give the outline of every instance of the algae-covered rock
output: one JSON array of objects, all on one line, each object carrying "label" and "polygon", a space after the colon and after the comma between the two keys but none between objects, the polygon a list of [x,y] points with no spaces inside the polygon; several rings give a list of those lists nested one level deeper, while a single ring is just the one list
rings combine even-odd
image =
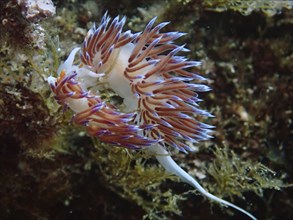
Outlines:
[{"label": "algae-covered rock", "polygon": [[[130,150],[108,145],[88,136],[83,128],[71,123],[72,114],[58,104],[51,93],[47,78],[55,74],[60,63],[71,49],[81,44],[85,35],[94,22],[99,23],[102,14],[107,10],[111,16],[127,15],[128,21],[125,25],[134,32],[140,31],[152,17],[158,16],[158,22],[171,21],[166,30],[186,33],[179,42],[191,50],[190,59],[202,61],[201,71],[208,79],[208,84],[213,90],[207,94],[199,94],[204,101],[200,105],[216,116],[206,122],[215,126],[212,140],[196,144],[190,143],[196,152],[185,154],[174,152],[173,157],[179,164],[202,183],[210,192],[228,199],[247,209],[260,219],[293,219],[291,206],[293,195],[289,184],[293,182],[292,151],[292,133],[293,67],[292,10],[287,10],[292,6],[291,1],[272,1],[271,5],[260,1],[199,1],[195,0],[145,1],[53,1],[57,14],[47,19],[28,20],[23,16],[21,7],[14,1],[7,0],[0,3],[0,170],[0,219],[7,219],[208,219],[239,219],[243,216],[205,200],[176,177],[165,172],[151,156],[142,151]],[[111,93],[103,95],[112,99]]]}]

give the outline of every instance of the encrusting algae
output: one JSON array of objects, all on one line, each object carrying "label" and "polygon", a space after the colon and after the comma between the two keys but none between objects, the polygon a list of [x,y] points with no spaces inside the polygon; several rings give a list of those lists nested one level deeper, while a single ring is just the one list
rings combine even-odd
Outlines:
[{"label": "encrusting algae", "polygon": [[[206,72],[210,80],[206,81],[214,90],[208,94],[199,94],[206,100],[200,105],[212,112],[217,117],[206,120],[209,124],[216,125],[213,142],[197,143],[186,142],[187,146],[197,149],[197,153],[182,154],[172,153],[177,162],[195,177],[212,193],[221,198],[226,198],[253,213],[261,219],[270,216],[285,219],[293,215],[286,205],[291,202],[290,191],[282,181],[290,182],[290,149],[288,143],[290,111],[285,105],[292,96],[288,84],[292,70],[290,63],[290,38],[286,33],[286,26],[290,27],[290,16],[285,10],[284,19],[278,16],[278,32],[274,32],[276,26],[271,22],[275,17],[265,21],[263,14],[257,12],[244,18],[239,15],[207,11],[196,1],[149,2],[147,7],[138,1],[137,5],[126,9],[116,10],[106,2],[96,3],[98,14],[82,13],[90,10],[80,2],[71,3],[70,9],[64,7],[60,1],[57,5],[57,15],[47,22],[43,21],[24,22],[22,15],[10,12],[19,12],[16,6],[6,5],[0,15],[1,19],[16,18],[15,29],[27,26],[26,35],[20,35],[21,41],[14,43],[17,36],[5,22],[1,24],[0,63],[1,67],[0,110],[1,167],[0,186],[0,219],[39,218],[67,218],[74,215],[79,218],[94,218],[98,216],[102,219],[117,218],[125,219],[134,218],[156,219],[205,218],[208,214],[210,219],[234,219],[243,217],[240,213],[213,205],[212,215],[210,208],[187,184],[182,184],[179,178],[165,171],[154,159],[154,153],[117,147],[102,142],[95,138],[89,138],[82,128],[69,124],[72,113],[61,108],[51,95],[47,85],[46,78],[55,72],[69,50],[81,41],[86,32],[86,25],[91,26],[89,21],[98,20],[105,5],[109,6],[110,14],[126,14],[130,21],[125,22],[125,26],[135,27],[135,31],[139,31],[151,17],[159,15],[158,21],[173,20],[166,28],[166,32],[177,29],[189,33],[183,38],[187,40],[187,47],[192,49],[191,56],[204,61],[201,72]],[[108,87],[100,93],[103,100],[118,105],[120,110],[124,108],[123,99]],[[255,16],[259,16],[255,25],[265,24],[268,28],[249,26],[251,33],[247,33],[249,40],[237,34],[243,25]],[[234,28],[233,36],[228,34],[225,25]],[[253,76],[256,72],[258,81],[253,87]],[[260,40],[255,30],[261,31],[262,39]],[[272,33],[278,33],[287,38],[286,42],[280,36]],[[251,95],[259,94],[250,103]],[[281,192],[264,189],[279,189],[283,188]],[[176,21],[169,16],[176,13]],[[220,149],[212,145],[228,147]],[[282,97],[278,98],[277,93],[283,93]],[[212,25],[219,24],[219,29]],[[272,201],[280,206],[273,206]],[[69,36],[69,31],[75,34]],[[268,167],[279,172],[271,171]]]}]

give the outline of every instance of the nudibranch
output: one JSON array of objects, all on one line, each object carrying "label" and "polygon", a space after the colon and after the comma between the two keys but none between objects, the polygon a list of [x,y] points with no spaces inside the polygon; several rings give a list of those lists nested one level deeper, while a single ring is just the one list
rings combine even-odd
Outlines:
[{"label": "nudibranch", "polygon": [[[159,162],[167,171],[176,175],[195,188],[203,195],[211,200],[236,209],[253,219],[257,219],[242,208],[215,196],[206,191],[197,181],[181,168],[172,158],[169,153],[169,149],[174,148],[182,152],[192,151],[190,144],[209,139],[212,126],[199,121],[197,117],[213,117],[207,111],[199,109],[198,104],[199,100],[197,92],[204,92],[210,90],[208,86],[202,84],[205,78],[188,70],[201,64],[198,62],[189,60],[183,56],[178,55],[179,52],[185,52],[190,51],[183,46],[174,45],[175,40],[185,34],[178,32],[170,32],[164,33],[159,31],[169,23],[164,22],[154,26],[156,17],[149,22],[143,32],[137,33],[131,33],[131,31],[122,31],[126,19],[117,17],[112,19],[105,13],[98,27],[93,26],[88,32],[80,48],[74,48],[66,60],[59,68],[57,77],[49,76],[48,81],[59,104],[74,111],[73,121],[86,127],[89,134],[108,144],[134,149],[144,149],[154,154]],[[104,98],[103,93],[108,90],[113,92],[124,101],[117,104]],[[74,58],[79,51],[79,59]]]}]

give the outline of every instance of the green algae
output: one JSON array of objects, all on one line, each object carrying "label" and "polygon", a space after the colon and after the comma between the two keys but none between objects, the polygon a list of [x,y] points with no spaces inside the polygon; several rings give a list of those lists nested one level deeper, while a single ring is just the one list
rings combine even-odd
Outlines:
[{"label": "green algae", "polygon": [[[226,219],[227,216],[219,216],[223,211],[213,210],[213,216],[201,197],[192,198],[188,187],[173,176],[168,174],[148,155],[143,152],[109,146],[87,137],[83,127],[79,128],[69,123],[72,116],[69,112],[63,112],[52,96],[45,78],[55,73],[60,62],[76,44],[80,44],[87,30],[93,21],[91,16],[78,13],[83,1],[78,1],[68,7],[59,2],[58,15],[49,21],[40,23],[45,33],[44,38],[36,38],[46,44],[37,44],[23,35],[15,37],[15,33],[1,27],[0,65],[1,69],[0,109],[1,169],[0,183],[1,209],[1,217],[18,219],[23,215],[29,219],[35,218],[60,219],[69,217],[70,210],[80,218],[95,218],[100,215],[102,220],[112,217],[124,219],[132,218],[159,219],[174,219],[198,217],[203,220],[207,215],[211,219]],[[220,14],[205,10],[211,6],[206,3],[202,9],[200,1],[151,1],[147,5],[141,0],[140,8],[129,5],[123,9],[130,17],[128,25],[136,31],[141,29],[152,16],[159,15],[158,21],[171,20],[173,16],[180,18],[168,25],[168,29],[189,33],[185,38],[192,51],[192,58],[205,61],[202,71],[206,73],[214,90],[207,95],[203,104],[217,116],[210,123],[217,126],[213,145],[222,146],[225,142],[230,148],[210,150],[211,142],[197,145],[198,153],[186,155],[173,155],[181,165],[195,176],[200,172],[204,178],[200,180],[213,194],[239,200],[245,197],[245,202],[261,208],[253,208],[261,217],[265,215],[277,218],[293,215],[288,204],[293,201],[289,188],[279,189],[288,186],[285,182],[292,182],[292,151],[289,138],[291,133],[292,110],[288,104],[292,98],[292,87],[289,83],[292,79],[292,39],[287,32],[292,26],[292,15],[286,13],[281,17],[269,19],[257,14],[241,18],[221,10]],[[249,18],[259,21],[248,27],[250,31],[243,37],[241,30],[249,24]],[[19,22],[18,29],[26,25],[20,15],[13,16]],[[110,3],[102,2],[97,10],[97,16],[106,10],[103,6]],[[120,10],[110,9],[112,15],[124,14]],[[266,202],[262,202],[250,195],[254,193]],[[231,4],[228,9],[240,11]],[[281,205],[275,208],[272,200]],[[105,94],[109,99],[113,98],[113,94]],[[232,34],[225,26],[233,29]],[[13,7],[7,12],[15,12]],[[26,33],[31,33],[29,27]],[[125,214],[124,209],[130,210]],[[180,189],[174,190],[173,186]]]},{"label": "green algae", "polygon": [[265,15],[270,16],[272,16],[276,14],[281,12],[282,9],[292,9],[293,5],[292,1],[288,0],[271,1],[263,0],[244,0],[246,1],[238,0],[204,0],[203,2],[203,6],[210,10],[221,12],[228,10],[231,10],[239,12],[244,15],[249,15],[254,11],[262,11]]},{"label": "green algae", "polygon": [[246,192],[253,192],[262,198],[265,189],[272,189],[279,190],[287,186],[282,180],[282,176],[278,175],[273,171],[264,165],[260,163],[249,160],[243,160],[238,156],[231,150],[226,147],[222,149],[217,147],[214,151],[215,159],[208,165],[207,169],[207,173],[212,176],[215,181],[213,185],[207,187],[216,194],[222,197],[228,197],[232,198],[234,196],[240,197]]},{"label": "green algae", "polygon": [[109,188],[114,191],[122,197],[131,200],[144,209],[146,213],[143,218],[150,219],[168,219],[167,215],[174,214],[180,215],[181,211],[179,207],[179,202],[186,199],[184,195],[177,195],[170,189],[163,187],[167,181],[180,181],[177,177],[167,173],[165,170],[153,161],[150,161],[153,156],[148,154],[144,151],[139,151],[129,150],[125,148],[108,146],[95,140],[96,151],[92,153],[93,158],[92,162],[97,164],[100,168],[101,173],[106,184],[110,184]]}]

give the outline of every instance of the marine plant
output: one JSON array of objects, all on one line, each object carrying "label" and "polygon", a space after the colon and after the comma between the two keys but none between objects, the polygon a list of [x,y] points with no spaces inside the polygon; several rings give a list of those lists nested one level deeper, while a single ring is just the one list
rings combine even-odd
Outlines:
[{"label": "marine plant", "polygon": [[293,5],[293,2],[290,0],[266,1],[268,0],[245,0],[247,1],[239,0],[204,0],[203,2],[203,6],[210,10],[221,12],[227,10],[231,10],[239,12],[244,15],[249,15],[254,11],[261,11],[268,16],[272,16],[280,12],[284,8],[288,9],[292,9]]},{"label": "marine plant", "polygon": [[[203,195],[211,200],[236,209],[253,219],[257,219],[241,208],[208,192],[192,177],[179,166],[170,155],[173,148],[186,153],[193,150],[188,143],[196,143],[200,141],[209,139],[212,126],[199,121],[201,117],[213,117],[210,113],[198,107],[199,98],[197,92],[204,92],[210,90],[208,86],[202,84],[205,78],[188,70],[201,64],[200,62],[187,60],[184,56],[176,55],[180,52],[188,52],[184,45],[178,46],[172,42],[185,34],[178,32],[161,33],[160,30],[169,23],[165,22],[154,26],[156,18],[152,19],[147,25],[143,32],[134,34],[129,31],[122,31],[126,19],[117,17],[112,19],[105,13],[99,26],[90,29],[81,47],[74,48],[66,60],[59,68],[56,77],[50,76],[48,80],[59,104],[65,108],[69,108],[75,112],[73,119],[75,123],[86,126],[88,133],[103,142],[116,146],[139,150],[143,149],[154,155],[161,165],[169,172],[174,174],[195,188]],[[108,91],[116,92],[117,98],[110,100],[105,99],[102,94]],[[79,52],[80,58],[75,65],[75,56]]]}]

